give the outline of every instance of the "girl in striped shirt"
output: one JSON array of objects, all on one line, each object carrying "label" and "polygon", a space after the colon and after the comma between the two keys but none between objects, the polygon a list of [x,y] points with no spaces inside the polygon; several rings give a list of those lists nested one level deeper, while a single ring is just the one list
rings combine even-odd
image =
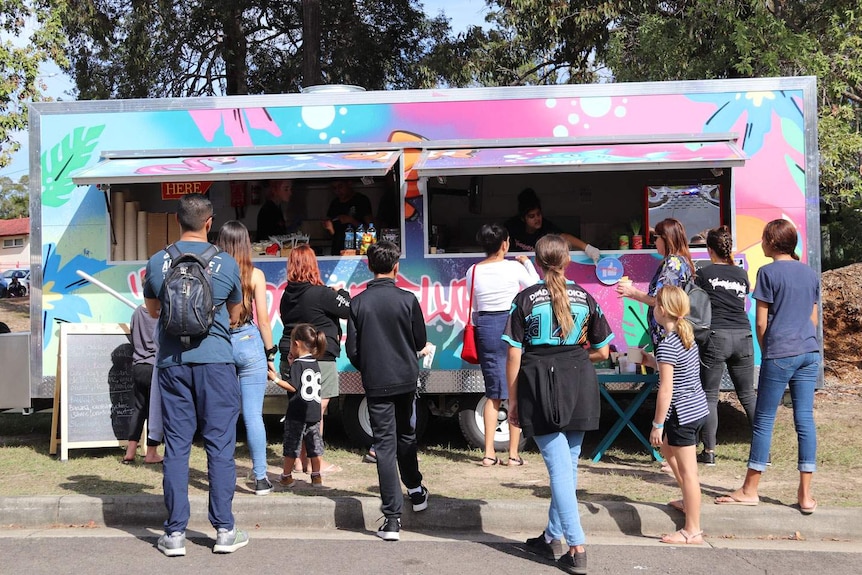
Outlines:
[{"label": "girl in striped shirt", "polygon": [[700,524],[701,495],[696,456],[697,438],[709,412],[706,397],[700,381],[698,348],[695,344],[692,324],[684,317],[690,313],[689,297],[681,288],[666,284],[656,293],[655,320],[666,330],[666,335],[658,344],[655,355],[645,354],[644,363],[658,369],[659,385],[650,439],[652,446],[661,447],[661,453],[667,460],[682,491],[683,498],[669,504],[686,514],[685,527],[661,538],[662,543],[681,544],[703,544],[703,539]]}]

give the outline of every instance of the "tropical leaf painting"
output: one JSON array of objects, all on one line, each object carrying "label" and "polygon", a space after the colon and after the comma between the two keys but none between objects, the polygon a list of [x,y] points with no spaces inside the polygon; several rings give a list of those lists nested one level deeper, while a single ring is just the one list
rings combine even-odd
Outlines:
[{"label": "tropical leaf painting", "polygon": [[[800,127],[796,122],[786,119],[782,119],[781,124],[782,133],[788,145],[801,154],[804,152],[804,133]],[[805,188],[805,175],[804,168],[797,163],[791,156],[786,154],[785,161],[789,171],[800,192],[804,192]]]},{"label": "tropical leaf painting", "polygon": [[624,338],[628,348],[636,347],[651,348],[651,341],[648,333],[647,322],[647,314],[648,306],[633,299],[623,298],[623,314],[622,325],[624,333]]},{"label": "tropical leaf painting", "polygon": [[52,148],[42,154],[42,187],[43,191],[41,199],[42,206],[55,207],[61,206],[67,202],[71,193],[76,186],[69,176],[74,171],[85,166],[88,162],[105,125],[76,128]]}]

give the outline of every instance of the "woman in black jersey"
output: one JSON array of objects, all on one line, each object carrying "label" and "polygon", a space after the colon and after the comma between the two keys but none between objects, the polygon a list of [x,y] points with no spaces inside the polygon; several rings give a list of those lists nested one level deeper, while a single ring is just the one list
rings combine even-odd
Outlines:
[{"label": "woman in black jersey", "polygon": [[709,340],[701,349],[701,379],[709,407],[709,415],[702,431],[703,450],[697,457],[699,462],[710,466],[715,465],[716,434],[718,426],[717,410],[720,386],[725,365],[750,424],[753,420],[755,404],[753,339],[750,322],[745,310],[745,299],[751,288],[746,272],[734,264],[732,254],[732,236],[727,225],[708,231],[706,242],[712,264],[698,271],[695,282],[709,294],[712,310],[711,332]]}]

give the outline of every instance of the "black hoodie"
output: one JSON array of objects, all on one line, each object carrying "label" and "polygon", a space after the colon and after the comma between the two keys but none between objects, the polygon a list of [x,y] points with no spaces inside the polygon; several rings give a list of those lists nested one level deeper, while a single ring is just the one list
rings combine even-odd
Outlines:
[{"label": "black hoodie", "polygon": [[295,326],[302,323],[308,323],[326,334],[327,342],[327,349],[320,361],[335,361],[340,353],[340,341],[342,333],[339,319],[347,319],[349,313],[351,298],[346,290],[338,290],[325,286],[314,285],[307,282],[289,282],[283,293],[280,304],[280,314],[284,329],[279,345],[282,357],[286,358],[290,350],[290,334]]},{"label": "black hoodie", "polygon": [[419,372],[417,353],[425,347],[427,340],[425,321],[418,301],[413,294],[396,286],[393,279],[384,277],[371,280],[363,292],[353,299],[349,316],[346,349],[349,360],[360,371],[364,388],[368,397],[385,397],[415,391]]}]

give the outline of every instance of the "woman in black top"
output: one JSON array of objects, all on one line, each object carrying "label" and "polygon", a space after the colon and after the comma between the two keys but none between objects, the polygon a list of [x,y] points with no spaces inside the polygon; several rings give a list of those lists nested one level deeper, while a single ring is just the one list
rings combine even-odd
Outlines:
[{"label": "woman in black top", "polygon": [[710,466],[715,465],[715,450],[718,421],[717,409],[721,382],[725,364],[750,425],[753,421],[755,404],[753,339],[750,322],[745,310],[745,299],[751,288],[746,272],[734,264],[732,256],[732,236],[727,225],[708,231],[707,238],[707,249],[712,263],[698,271],[695,282],[709,294],[712,310],[711,330],[709,340],[701,349],[701,379],[709,407],[709,412],[702,434],[704,449],[698,456],[698,461]]}]

